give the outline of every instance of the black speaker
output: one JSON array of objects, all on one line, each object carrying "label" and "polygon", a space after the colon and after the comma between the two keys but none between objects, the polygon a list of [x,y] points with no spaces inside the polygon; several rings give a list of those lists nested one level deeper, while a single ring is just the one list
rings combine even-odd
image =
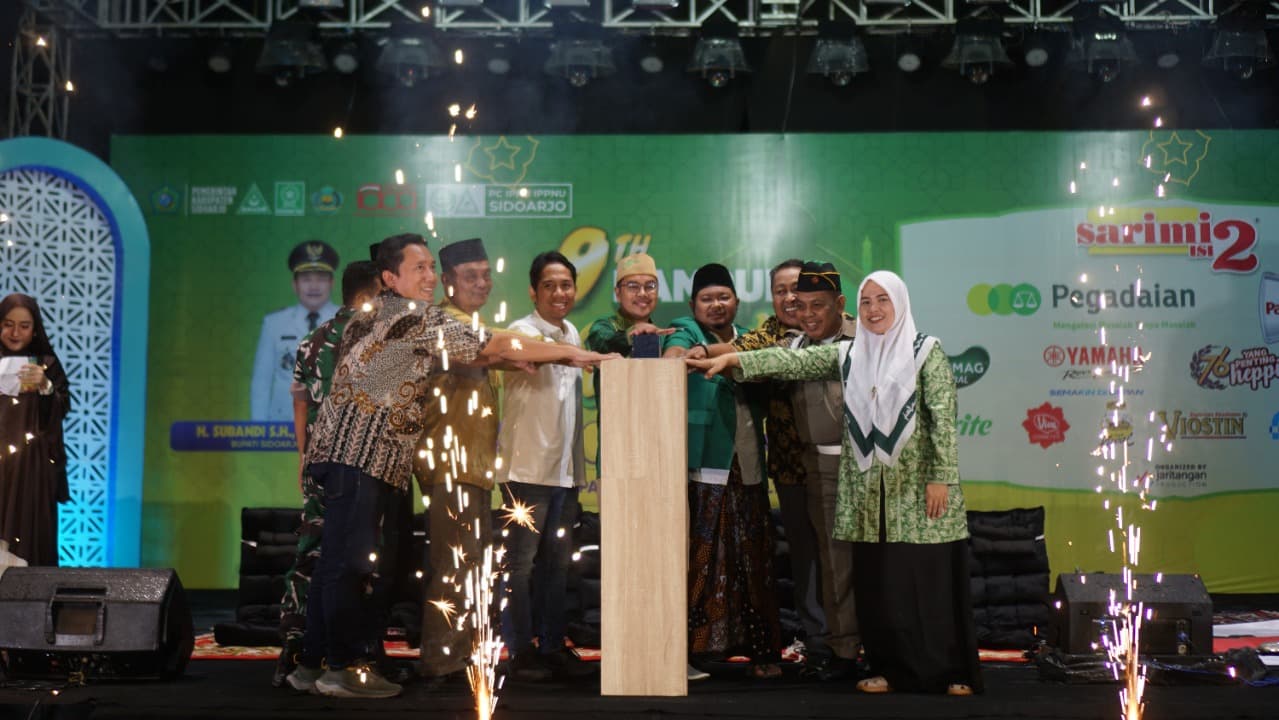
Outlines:
[{"label": "black speaker", "polygon": [[0,577],[0,663],[8,679],[67,679],[74,675],[89,680],[174,679],[182,674],[194,648],[193,624],[182,585],[173,569],[133,569],[10,567]]},{"label": "black speaker", "polygon": [[[1158,656],[1212,655],[1212,602],[1202,581],[1197,575],[1165,575],[1139,574],[1134,576],[1135,586],[1132,600],[1143,604],[1148,614],[1141,624],[1139,653]],[[1127,598],[1127,591],[1119,574],[1096,573],[1084,574],[1075,573],[1058,575],[1054,601],[1054,626],[1056,645],[1067,654],[1104,653],[1100,638],[1104,634],[1112,637],[1115,618],[1109,610],[1111,591],[1121,603]]]}]

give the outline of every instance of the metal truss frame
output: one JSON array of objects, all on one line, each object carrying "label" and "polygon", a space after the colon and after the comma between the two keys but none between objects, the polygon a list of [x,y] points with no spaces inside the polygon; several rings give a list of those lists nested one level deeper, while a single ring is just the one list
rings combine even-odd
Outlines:
[{"label": "metal truss frame", "polygon": [[[578,0],[569,11],[582,19],[617,31],[654,34],[689,34],[708,21],[735,23],[744,34],[812,31],[818,16],[851,22],[869,31],[891,32],[951,26],[960,18],[976,14],[999,17],[1012,26],[1065,27],[1081,5],[1098,5],[1135,28],[1175,27],[1213,22],[1219,9],[1227,9],[1242,0],[1220,3],[1215,0],[1129,0],[1097,3],[1084,0],[680,0],[675,8],[654,8],[648,0]],[[394,22],[419,22],[441,31],[477,35],[509,35],[551,30],[553,5],[561,0],[345,0],[342,9],[301,8],[302,0],[25,0],[28,6],[72,33],[129,37],[171,35],[263,35],[273,21],[303,15],[316,21],[322,33],[383,32]],[[1279,21],[1279,0],[1272,0],[1266,4],[1268,17]]]},{"label": "metal truss frame", "polygon": [[66,138],[69,114],[69,91],[66,86],[70,76],[71,36],[55,25],[40,23],[34,10],[28,8],[22,15],[14,42],[9,99],[8,133],[10,137],[37,135],[60,138]]}]

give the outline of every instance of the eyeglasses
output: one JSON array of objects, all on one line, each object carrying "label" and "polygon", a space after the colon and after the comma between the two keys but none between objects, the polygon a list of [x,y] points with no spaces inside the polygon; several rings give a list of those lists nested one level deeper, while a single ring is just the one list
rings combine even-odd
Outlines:
[{"label": "eyeglasses", "polygon": [[639,294],[641,291],[645,293],[655,293],[659,285],[655,282],[640,283],[634,281],[622,283],[619,286],[631,294]]}]

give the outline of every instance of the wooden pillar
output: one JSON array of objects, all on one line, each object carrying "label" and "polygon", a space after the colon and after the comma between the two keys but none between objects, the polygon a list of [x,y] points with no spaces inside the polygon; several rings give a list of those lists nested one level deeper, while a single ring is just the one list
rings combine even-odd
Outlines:
[{"label": "wooden pillar", "polygon": [[601,450],[600,506],[601,514],[601,695],[687,696],[687,581],[688,549],[686,368],[682,360],[626,359],[602,363],[599,433]]}]

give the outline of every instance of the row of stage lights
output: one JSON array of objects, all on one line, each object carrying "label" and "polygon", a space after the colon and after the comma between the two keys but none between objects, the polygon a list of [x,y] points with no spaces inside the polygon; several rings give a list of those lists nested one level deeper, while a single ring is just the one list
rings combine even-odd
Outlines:
[{"label": "row of stage lights", "polygon": [[[1046,66],[1055,47],[1068,43],[1064,64],[1109,83],[1126,67],[1141,61],[1130,34],[1117,17],[1100,15],[1075,21],[1074,33],[1035,31],[1026,34],[1023,44],[1025,65],[1032,68]],[[353,40],[340,41],[328,56],[316,38],[315,27],[299,20],[273,24],[255,68],[283,87],[331,67],[342,74],[354,73],[361,65],[361,49]],[[598,28],[575,22],[558,24],[543,70],[579,88],[616,72],[615,55]],[[1015,65],[1005,49],[1005,26],[999,18],[966,18],[957,23],[950,51],[940,62],[975,84],[984,84],[995,74]],[[430,35],[415,26],[397,26],[377,42],[376,71],[408,88],[441,72],[451,60]],[[1245,80],[1275,63],[1263,26],[1222,15],[1202,64]],[[806,70],[841,87],[849,85],[855,76],[870,70],[864,38],[850,23],[822,22]],[[723,87],[740,74],[752,72],[735,26],[703,27],[686,68],[716,87]],[[924,62],[917,38],[907,34],[893,35],[898,69],[908,73],[918,70]],[[640,68],[649,73],[661,72],[666,64],[650,39],[639,59]],[[1168,70],[1181,62],[1179,50],[1170,42],[1152,57],[1157,67]],[[512,56],[496,51],[487,60],[488,71],[502,76],[512,69]],[[230,53],[224,46],[209,57],[209,69],[223,73],[231,69]],[[453,50],[452,62],[463,64],[462,50]],[[498,39],[494,50],[502,49]]]}]

